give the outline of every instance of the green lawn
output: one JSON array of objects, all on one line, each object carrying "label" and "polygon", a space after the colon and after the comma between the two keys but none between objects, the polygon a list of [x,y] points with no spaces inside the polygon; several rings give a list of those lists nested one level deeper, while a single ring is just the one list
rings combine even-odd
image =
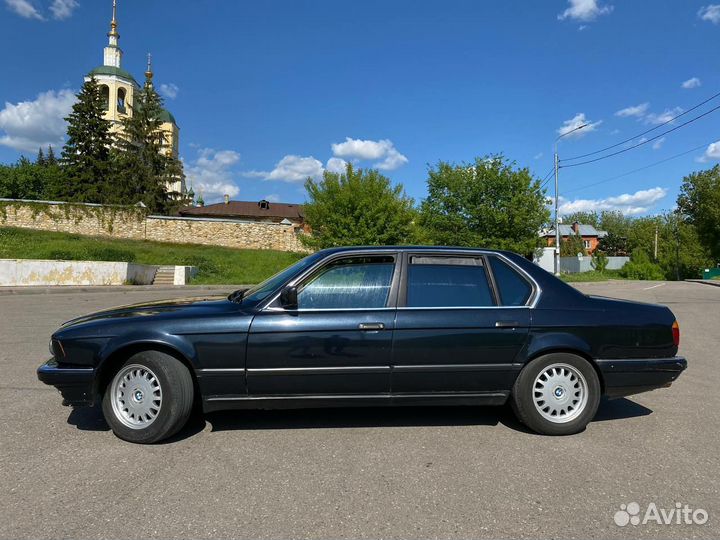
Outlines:
[{"label": "green lawn", "polygon": [[192,284],[255,284],[305,256],[301,254],[267,250],[246,250],[211,246],[88,237],[80,235],[4,227],[0,227],[0,258],[114,261],[121,261],[157,265],[183,265],[198,266],[199,272]]}]

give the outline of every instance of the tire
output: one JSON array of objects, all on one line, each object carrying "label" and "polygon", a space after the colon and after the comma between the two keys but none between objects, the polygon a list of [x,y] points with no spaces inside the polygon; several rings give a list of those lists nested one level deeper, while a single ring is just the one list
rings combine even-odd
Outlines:
[{"label": "tire", "polygon": [[135,443],[146,444],[156,443],[175,434],[186,424],[192,410],[194,394],[192,377],[185,365],[174,357],[158,351],[143,351],[128,358],[116,371],[105,389],[102,402],[102,409],[105,418],[115,435],[124,440]]},{"label": "tire", "polygon": [[596,414],[601,395],[601,387],[596,371],[588,361],[578,356],[567,353],[553,353],[536,358],[523,368],[515,382],[512,390],[511,403],[517,418],[530,429],[538,433],[548,435],[571,435],[583,430]]}]

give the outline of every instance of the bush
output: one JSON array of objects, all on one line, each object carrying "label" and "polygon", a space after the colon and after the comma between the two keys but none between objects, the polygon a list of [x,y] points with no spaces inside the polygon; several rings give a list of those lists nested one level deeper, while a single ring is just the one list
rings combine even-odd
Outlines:
[{"label": "bush", "polygon": [[591,264],[594,270],[602,274],[606,269],[609,261],[606,255],[601,250],[596,250],[592,256]]},{"label": "bush", "polygon": [[626,279],[647,280],[665,280],[664,272],[660,266],[652,262],[646,253],[642,251],[637,251],[632,254],[631,261],[625,264],[620,271],[620,275]]},{"label": "bush", "polygon": [[205,277],[216,275],[220,273],[221,271],[220,267],[212,260],[200,255],[192,255],[184,258],[182,264],[186,266],[193,266],[198,268],[198,275]]}]

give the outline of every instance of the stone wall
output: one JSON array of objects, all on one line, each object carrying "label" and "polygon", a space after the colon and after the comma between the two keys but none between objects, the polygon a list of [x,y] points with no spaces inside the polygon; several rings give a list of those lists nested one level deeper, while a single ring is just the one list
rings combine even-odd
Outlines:
[{"label": "stone wall", "polygon": [[309,251],[300,243],[299,235],[304,234],[297,226],[224,219],[153,216],[147,215],[142,208],[108,206],[37,201],[27,201],[0,199],[0,226],[7,226],[72,233],[84,235],[179,243],[211,245],[248,249],[269,249],[285,251],[304,252]]}]

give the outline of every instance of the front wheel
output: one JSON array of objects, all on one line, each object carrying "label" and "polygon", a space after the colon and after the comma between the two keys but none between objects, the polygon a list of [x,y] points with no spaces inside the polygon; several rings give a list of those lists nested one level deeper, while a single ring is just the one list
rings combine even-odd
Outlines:
[{"label": "front wheel", "polygon": [[512,393],[512,405],[518,419],[531,429],[541,434],[554,435],[567,435],[577,433],[583,430],[596,414],[601,394],[600,382],[594,368],[587,360],[569,353],[553,353],[538,358],[530,362],[521,372],[514,385]]},{"label": "front wheel", "polygon": [[183,427],[189,418],[193,403],[193,383],[189,370],[177,359],[169,355],[156,351],[143,351],[132,356],[121,365],[106,387],[102,403],[103,414],[114,433],[120,438],[130,442],[147,444],[157,442],[173,435]]}]

